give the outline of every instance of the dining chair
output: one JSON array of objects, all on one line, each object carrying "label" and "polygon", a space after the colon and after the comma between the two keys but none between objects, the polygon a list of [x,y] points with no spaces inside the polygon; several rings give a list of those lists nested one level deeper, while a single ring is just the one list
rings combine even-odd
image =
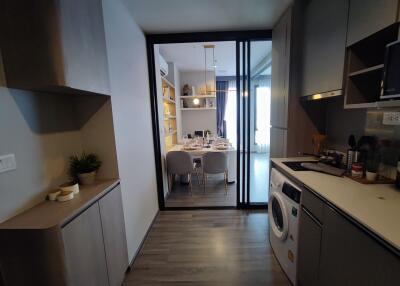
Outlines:
[{"label": "dining chair", "polygon": [[224,152],[207,152],[203,157],[203,171],[204,193],[206,189],[207,179],[207,175],[210,174],[219,174],[224,173],[225,195],[227,195],[227,187],[228,169],[227,154]]},{"label": "dining chair", "polygon": [[173,185],[175,175],[188,175],[189,179],[189,189],[191,195],[192,193],[192,180],[191,176],[193,171],[194,171],[193,167],[193,163],[192,156],[188,152],[182,151],[169,151],[166,156],[167,167],[168,181],[168,188],[171,192]]}]

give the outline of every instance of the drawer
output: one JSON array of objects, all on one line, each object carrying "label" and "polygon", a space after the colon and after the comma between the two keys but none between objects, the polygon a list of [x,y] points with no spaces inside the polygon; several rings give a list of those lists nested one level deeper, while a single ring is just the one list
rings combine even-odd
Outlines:
[{"label": "drawer", "polygon": [[315,195],[309,190],[305,187],[304,186],[302,193],[302,197],[301,202],[302,206],[308,210],[312,215],[322,223],[323,221],[323,216],[324,202]]}]

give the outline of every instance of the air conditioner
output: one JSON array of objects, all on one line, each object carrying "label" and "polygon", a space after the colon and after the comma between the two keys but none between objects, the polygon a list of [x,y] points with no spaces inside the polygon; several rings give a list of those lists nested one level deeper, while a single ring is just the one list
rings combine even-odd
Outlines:
[{"label": "air conditioner", "polygon": [[160,71],[161,75],[164,77],[168,75],[168,65],[164,58],[163,58],[161,54],[159,55]]}]

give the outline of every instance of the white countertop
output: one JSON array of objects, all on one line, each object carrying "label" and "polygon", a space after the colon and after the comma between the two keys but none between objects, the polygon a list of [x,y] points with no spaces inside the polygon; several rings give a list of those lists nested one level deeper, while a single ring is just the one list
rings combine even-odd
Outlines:
[{"label": "white countertop", "polygon": [[309,157],[295,158],[275,158],[270,160],[277,166],[312,190],[373,232],[392,245],[400,251],[400,191],[396,190],[394,185],[382,184],[362,184],[345,177],[337,177],[313,171],[294,171],[282,163],[285,161],[296,161],[313,160]]}]

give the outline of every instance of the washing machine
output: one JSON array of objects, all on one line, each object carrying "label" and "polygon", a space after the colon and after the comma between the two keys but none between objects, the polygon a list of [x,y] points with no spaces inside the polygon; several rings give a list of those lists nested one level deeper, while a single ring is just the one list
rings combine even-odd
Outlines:
[{"label": "washing machine", "polygon": [[288,277],[295,286],[296,284],[296,274],[298,235],[298,231],[300,208],[301,188],[297,186],[275,168],[271,169],[268,209],[269,216],[269,238],[271,246],[278,261]]}]

